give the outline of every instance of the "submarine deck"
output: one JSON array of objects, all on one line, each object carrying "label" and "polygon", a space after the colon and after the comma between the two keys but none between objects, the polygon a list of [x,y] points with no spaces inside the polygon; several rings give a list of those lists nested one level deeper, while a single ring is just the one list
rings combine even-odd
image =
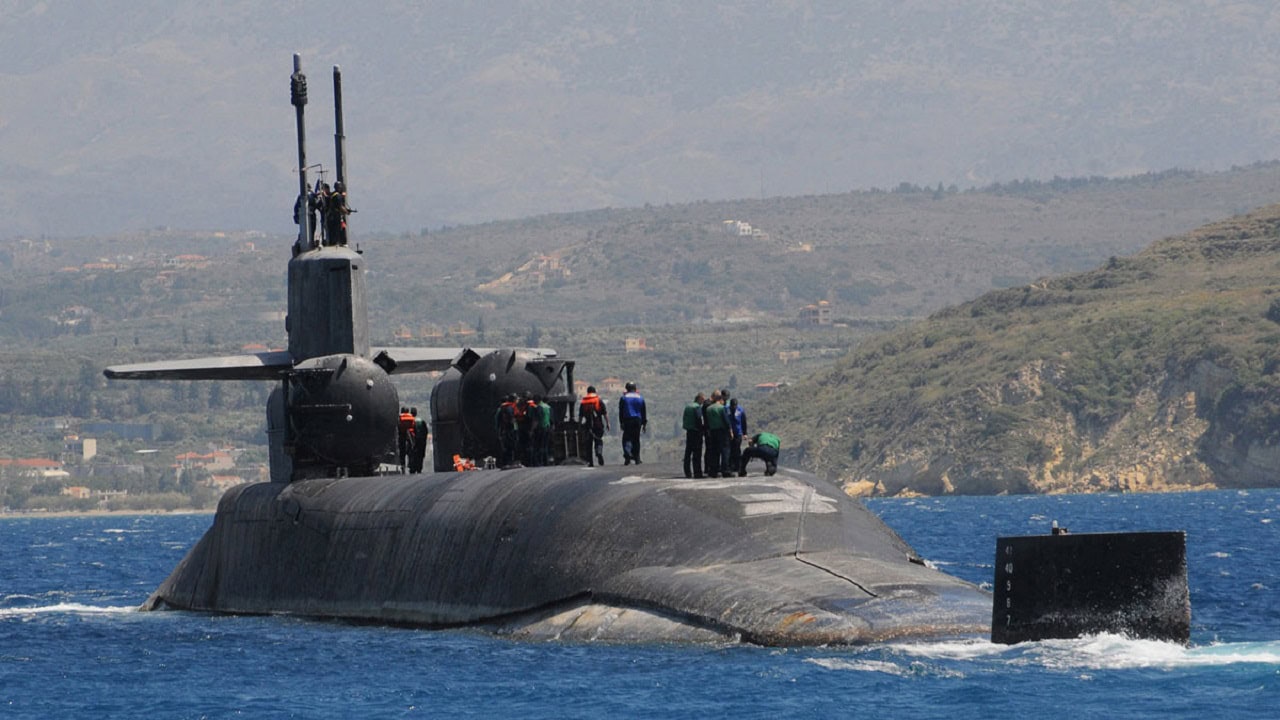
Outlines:
[{"label": "submarine deck", "polygon": [[865,507],[813,475],[784,468],[771,477],[688,480],[674,464],[630,466],[570,466],[256,484],[233,488],[222,498],[212,527],[148,601],[148,606],[236,613],[278,613],[439,627],[474,626],[517,637],[621,641],[694,641],[739,640],[768,645],[856,644],[897,638],[983,634],[990,628],[991,596],[973,585],[924,566],[907,544]]}]

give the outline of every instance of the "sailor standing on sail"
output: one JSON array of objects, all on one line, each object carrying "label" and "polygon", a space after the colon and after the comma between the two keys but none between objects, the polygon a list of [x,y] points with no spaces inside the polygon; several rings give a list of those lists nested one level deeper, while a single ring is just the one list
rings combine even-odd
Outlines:
[{"label": "sailor standing on sail", "polygon": [[338,180],[335,184],[332,192],[328,194],[325,206],[326,224],[328,231],[328,245],[347,246],[347,230],[346,217],[355,211],[347,206],[347,196],[343,182]]}]

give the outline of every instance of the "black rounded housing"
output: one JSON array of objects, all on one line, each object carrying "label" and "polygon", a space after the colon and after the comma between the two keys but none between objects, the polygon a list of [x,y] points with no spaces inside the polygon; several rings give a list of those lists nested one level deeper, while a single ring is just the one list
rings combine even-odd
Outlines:
[{"label": "black rounded housing", "polygon": [[482,356],[467,352],[432,388],[431,403],[434,466],[437,471],[453,470],[453,454],[475,459],[500,456],[500,449],[495,422],[495,413],[505,397],[511,394],[541,395],[549,399],[566,397],[568,392],[562,371],[566,361],[549,359],[531,350],[505,348],[492,351]]},{"label": "black rounded housing", "polygon": [[355,355],[331,355],[307,360],[296,365],[288,377],[289,419],[291,424],[295,463],[309,464],[315,462],[349,468],[353,471],[371,471],[384,459],[395,452],[398,417],[398,392],[385,371],[370,360]]}]

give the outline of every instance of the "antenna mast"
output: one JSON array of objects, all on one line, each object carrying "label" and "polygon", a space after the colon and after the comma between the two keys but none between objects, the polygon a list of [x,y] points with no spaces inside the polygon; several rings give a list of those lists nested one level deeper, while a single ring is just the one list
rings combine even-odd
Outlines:
[{"label": "antenna mast", "polygon": [[291,103],[295,107],[298,151],[298,171],[299,183],[298,218],[299,234],[296,246],[298,251],[311,249],[314,230],[310,227],[312,215],[308,199],[308,183],[305,142],[304,108],[307,102],[306,76],[301,72],[301,63],[300,54],[296,53],[293,56],[293,73],[291,77]]},{"label": "antenna mast", "polygon": [[335,136],[336,181],[342,183],[344,188],[348,188],[345,170],[345,141],[342,104],[341,71],[339,65],[334,65],[333,70],[333,77],[335,112]]}]

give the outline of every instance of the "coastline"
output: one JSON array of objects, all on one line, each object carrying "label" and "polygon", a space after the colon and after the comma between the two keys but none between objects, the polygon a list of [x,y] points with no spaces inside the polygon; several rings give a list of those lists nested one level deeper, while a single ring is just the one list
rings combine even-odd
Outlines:
[{"label": "coastline", "polygon": [[38,510],[26,511],[0,511],[0,520],[17,519],[111,516],[150,515],[214,515],[214,509],[203,510],[187,508],[175,510],[149,509],[138,509],[116,510],[98,509],[82,511],[66,510],[42,511]]}]

